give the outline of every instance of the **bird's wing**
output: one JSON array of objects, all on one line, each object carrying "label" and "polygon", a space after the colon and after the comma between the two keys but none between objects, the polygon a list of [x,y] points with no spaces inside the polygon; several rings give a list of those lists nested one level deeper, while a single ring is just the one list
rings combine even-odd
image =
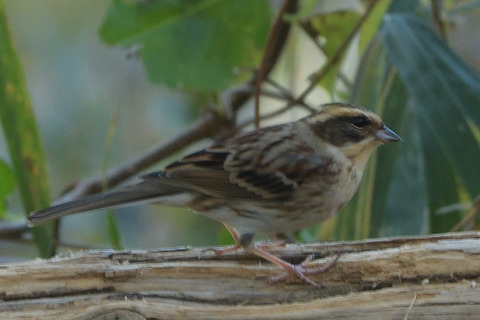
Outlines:
[{"label": "bird's wing", "polygon": [[229,172],[224,170],[224,164],[229,154],[227,150],[213,150],[206,149],[187,156],[167,166],[163,171],[151,173],[141,177],[146,183],[161,184],[167,185],[178,188],[185,191],[191,191],[218,198],[235,199],[254,199],[261,200],[261,198],[253,192],[237,184],[230,181]]},{"label": "bird's wing", "polygon": [[296,130],[292,130],[295,123],[267,128],[263,134],[259,130],[249,135],[243,136],[236,141],[235,147],[225,162],[225,168],[230,174],[231,181],[261,196],[265,199],[287,199],[292,196],[296,188],[300,186],[307,180],[321,180],[337,173],[332,159],[328,154],[320,152],[312,147],[304,138],[296,134]]},{"label": "bird's wing", "polygon": [[165,183],[186,190],[190,190],[214,197],[232,199],[250,199],[259,201],[284,200],[292,198],[296,187],[303,183],[304,179],[313,174],[325,171],[329,164],[329,159],[316,155],[307,147],[290,135],[285,133],[285,126],[276,126],[258,130],[246,135],[232,139],[223,144],[218,144],[206,149],[187,156],[166,167],[164,171],[151,174],[141,177],[145,180],[160,179]]}]

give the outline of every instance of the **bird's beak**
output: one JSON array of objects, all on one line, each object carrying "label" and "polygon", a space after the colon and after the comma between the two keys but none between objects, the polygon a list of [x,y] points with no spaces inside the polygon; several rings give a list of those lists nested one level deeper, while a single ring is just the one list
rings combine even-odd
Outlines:
[{"label": "bird's beak", "polygon": [[395,142],[402,141],[402,139],[393,131],[386,126],[384,125],[381,129],[377,131],[376,136],[380,141],[385,142]]}]

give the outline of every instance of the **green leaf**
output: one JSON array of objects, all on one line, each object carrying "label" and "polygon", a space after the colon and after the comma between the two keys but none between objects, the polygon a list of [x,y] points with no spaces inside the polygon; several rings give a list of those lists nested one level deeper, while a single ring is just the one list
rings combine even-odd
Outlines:
[{"label": "green leaf", "polygon": [[357,12],[341,10],[343,11],[335,11],[320,15],[311,20],[312,25],[319,34],[325,37],[326,41],[323,49],[327,56],[332,56],[337,50],[340,45],[344,40],[346,35],[348,35],[352,30],[359,18],[359,14]]},{"label": "green leaf", "polygon": [[[475,130],[480,127],[480,78],[477,73],[451,50],[443,40],[424,23],[411,15],[386,15],[382,30],[382,39],[388,51],[389,57],[397,69],[402,80],[410,95],[414,99],[412,105],[416,116],[422,117],[425,128],[429,130],[433,141],[428,142],[437,144],[442,153],[441,159],[446,159],[472,199],[480,193],[480,183],[478,183],[478,165],[480,161],[480,144],[475,135]],[[435,177],[428,177],[433,183]]]},{"label": "green leaf", "polygon": [[393,0],[388,10],[389,13],[412,13],[418,8],[420,0]]},{"label": "green leaf", "polygon": [[[336,11],[316,16],[311,22],[316,31],[326,39],[323,49],[327,59],[330,59],[336,52],[345,38],[352,30],[359,17],[358,13],[351,11]],[[340,66],[340,61],[338,61],[336,65],[329,70],[329,72],[325,75],[320,83],[329,93],[333,92]]]},{"label": "green leaf", "polygon": [[424,160],[421,153],[419,129],[414,116],[411,112],[407,112],[402,120],[404,127],[402,131],[402,137],[405,141],[399,145],[399,151],[395,160],[390,184],[388,186],[388,190],[379,231],[375,236],[413,235],[428,233],[429,226],[428,221],[427,199],[425,191],[425,187]]},{"label": "green leaf", "polygon": [[[0,119],[10,155],[16,179],[18,184],[23,205],[27,213],[36,209],[47,207],[49,203],[49,187],[44,154],[34,115],[25,84],[20,63],[11,40],[3,4],[0,0]],[[49,256],[52,252],[53,245],[52,240],[52,224],[37,227],[32,230],[41,255],[45,257]]]},{"label": "green leaf", "polygon": [[6,203],[6,197],[14,191],[15,185],[14,175],[12,171],[8,165],[4,161],[0,159],[0,213],[0,217],[5,218],[6,208],[7,208]]},{"label": "green leaf", "polygon": [[108,211],[106,216],[107,218],[107,227],[110,243],[111,244],[113,249],[118,250],[124,249],[123,248],[123,246],[121,238],[120,232],[117,225],[116,220],[112,211]]},{"label": "green leaf", "polygon": [[371,43],[372,39],[376,36],[384,15],[387,10],[391,5],[392,0],[382,0],[377,3],[370,14],[366,21],[362,27],[358,46],[360,52],[363,52],[366,47]]},{"label": "green leaf", "polygon": [[429,215],[430,232],[434,233],[447,232],[462,219],[458,211],[440,215],[435,212],[439,209],[460,202],[459,196],[458,185],[453,168],[439,147],[431,133],[422,118],[419,118],[419,127],[424,159],[426,164],[425,168],[426,182],[426,192],[428,196],[430,217]]},{"label": "green leaf", "polygon": [[[103,189],[105,190],[107,187],[107,179],[109,157],[108,157],[116,131],[118,123],[118,107],[113,114],[110,122],[106,137],[106,148],[105,154],[103,159],[102,172]],[[114,249],[119,250],[123,248],[120,232],[114,215],[112,210],[108,210],[106,215],[107,221],[107,230],[109,237],[110,243]]]},{"label": "green leaf", "polygon": [[[370,160],[359,188],[355,196],[336,218],[323,224],[318,235],[323,239],[327,238],[334,239],[359,239],[379,235],[383,227],[382,223],[386,214],[388,191],[393,181],[394,170],[398,169],[395,165],[399,144],[389,145],[381,147],[375,152]],[[402,136],[403,135],[402,122],[406,108],[407,95],[405,93],[405,89],[386,59],[385,51],[376,37],[368,47],[361,60],[353,88],[351,102],[357,105],[372,109],[383,118],[388,126]]]},{"label": "green leaf", "polygon": [[141,56],[150,81],[163,84],[174,88],[179,87],[203,91],[214,91],[224,89],[234,81],[236,68],[255,67],[258,63],[269,30],[270,18],[268,2],[257,0],[208,0],[194,1],[168,0],[136,1],[114,0],[99,31],[102,40],[107,44],[127,47],[138,46],[141,51]]}]

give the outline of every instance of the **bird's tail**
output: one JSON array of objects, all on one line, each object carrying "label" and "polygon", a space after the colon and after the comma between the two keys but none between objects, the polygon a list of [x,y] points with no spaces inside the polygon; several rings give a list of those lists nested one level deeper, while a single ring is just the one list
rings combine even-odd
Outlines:
[{"label": "bird's tail", "polygon": [[54,205],[48,208],[33,212],[27,217],[29,225],[33,226],[50,220],[59,218],[68,215],[76,213],[105,209],[109,209],[127,206],[144,202],[152,203],[159,200],[163,197],[173,194],[178,193],[178,190],[168,190],[168,188],[163,188],[160,192],[157,187],[155,189],[143,182],[132,186],[125,187],[120,190],[90,195],[84,198]]}]

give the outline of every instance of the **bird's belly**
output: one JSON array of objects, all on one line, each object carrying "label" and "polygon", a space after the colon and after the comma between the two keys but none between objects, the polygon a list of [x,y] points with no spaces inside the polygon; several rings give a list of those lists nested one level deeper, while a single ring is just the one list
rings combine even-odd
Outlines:
[{"label": "bird's belly", "polygon": [[[250,203],[247,201],[241,201],[229,202],[228,205],[211,208],[207,211],[197,210],[202,214],[217,221],[231,225],[241,233],[268,234],[283,233],[294,232],[319,223],[334,215],[341,204],[331,206],[320,201],[312,201],[307,205],[298,203],[290,200],[291,201],[277,201],[270,203]],[[330,200],[328,204],[333,204]]]},{"label": "bird's belly", "polygon": [[347,202],[351,199],[357,188],[360,176],[352,170],[348,170],[340,175],[336,181],[329,181],[324,184],[318,182],[300,186],[296,191],[296,197],[284,201],[280,199],[269,201],[240,200],[212,198],[200,196],[189,204],[191,208],[212,219],[228,224],[236,229],[241,233],[245,232],[259,234],[287,233],[297,231],[321,223],[339,212]]}]

